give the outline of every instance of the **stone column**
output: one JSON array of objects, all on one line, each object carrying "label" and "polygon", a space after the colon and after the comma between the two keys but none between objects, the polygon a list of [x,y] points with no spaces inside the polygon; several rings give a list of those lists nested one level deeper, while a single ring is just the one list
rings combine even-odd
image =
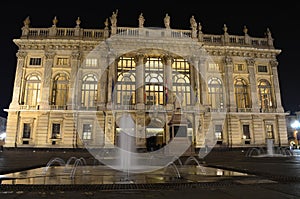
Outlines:
[{"label": "stone column", "polygon": [[272,103],[276,103],[277,112],[284,112],[281,101],[281,97],[280,88],[278,77],[278,73],[277,69],[278,63],[276,60],[270,60],[270,63],[272,70],[273,84],[273,88],[274,92],[275,102]]},{"label": "stone column", "polygon": [[226,56],[224,60],[225,64],[225,90],[227,91],[225,97],[226,95],[226,101],[227,107],[229,112],[235,112],[236,110],[235,95],[234,90],[233,73],[233,65],[232,58],[227,56]]},{"label": "stone column", "polygon": [[[76,88],[76,86],[78,79],[76,78],[79,78],[78,74],[78,70],[80,63],[80,59],[81,57],[79,52],[73,52],[71,58],[71,70],[69,86],[68,100],[67,105],[68,105],[68,109],[74,109],[76,105],[78,105],[76,92],[77,90],[81,90],[80,88]],[[80,77],[81,79],[81,76]]]},{"label": "stone column", "polygon": [[45,52],[45,57],[46,59],[44,68],[44,72],[42,80],[43,80],[42,85],[41,96],[40,109],[45,110],[49,110],[50,108],[49,103],[50,99],[50,95],[51,91],[50,90],[51,86],[52,72],[52,68],[53,66],[55,53],[51,51],[47,51],[49,52]]},{"label": "stone column", "polygon": [[255,60],[251,58],[250,59],[246,59],[247,66],[249,73],[249,82],[250,90],[251,98],[252,112],[259,112],[258,96],[257,87],[257,83],[255,69],[254,70]]},{"label": "stone column", "polygon": [[200,73],[199,64],[199,60],[197,58],[193,57],[191,61],[192,61],[193,67],[190,67],[191,73],[191,86],[194,93],[193,94],[193,99],[192,103],[195,104],[199,104],[200,102],[200,76],[199,78]]},{"label": "stone column", "polygon": [[166,104],[167,110],[172,110],[173,108],[173,104],[175,99],[173,97],[173,86],[172,75],[172,71],[173,57],[169,55],[165,55],[163,58],[164,70],[164,85],[165,89],[164,93],[166,98],[166,91],[167,93],[167,99]]},{"label": "stone column", "polygon": [[199,77],[200,85],[201,89],[199,90],[201,91],[200,96],[200,103],[204,105],[208,105],[207,98],[207,85],[206,68],[206,57],[202,57],[200,58],[199,67],[199,71],[201,71],[201,73]]},{"label": "stone column", "polygon": [[145,120],[145,112],[141,111],[138,111],[136,117],[136,147],[142,149],[146,149],[146,137]]},{"label": "stone column", "polygon": [[135,61],[136,65],[136,76],[135,74],[136,80],[135,90],[136,92],[136,108],[139,110],[143,110],[144,108],[145,98],[144,100],[145,90],[145,73],[144,66],[145,56],[142,54],[137,54],[134,61]]},{"label": "stone column", "polygon": [[23,70],[25,63],[25,58],[27,54],[26,52],[20,51],[16,54],[16,55],[18,59],[17,62],[17,67],[15,75],[14,86],[12,100],[10,104],[9,109],[18,109],[19,107],[19,103],[21,102],[22,98],[22,93],[21,91],[25,89],[23,88],[22,87],[22,82],[24,82],[25,81],[23,75]]},{"label": "stone column", "polygon": [[98,98],[99,96],[98,105],[100,110],[104,110],[105,109],[105,105],[107,97],[108,88],[107,87],[108,71],[109,69],[105,67],[105,68],[100,69],[102,70],[102,71],[99,81],[100,81],[100,85],[98,89]]},{"label": "stone column", "polygon": [[112,109],[112,105],[114,102],[113,95],[114,97],[114,88],[116,84],[115,71],[115,57],[113,55],[109,55],[107,59],[108,63],[107,62],[108,70],[108,76],[107,99],[107,107],[108,109]]}]

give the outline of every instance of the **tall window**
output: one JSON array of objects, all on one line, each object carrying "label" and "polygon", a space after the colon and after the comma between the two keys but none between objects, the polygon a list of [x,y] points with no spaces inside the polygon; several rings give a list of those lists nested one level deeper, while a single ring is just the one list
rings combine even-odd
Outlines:
[{"label": "tall window", "polygon": [[235,97],[237,108],[250,108],[249,99],[248,90],[248,86],[244,79],[239,78],[237,79],[236,79],[234,84],[235,92]]},{"label": "tall window", "polygon": [[62,73],[55,76],[55,77],[53,81],[52,95],[52,99],[51,101],[52,105],[54,105],[63,106],[67,104],[68,94],[69,83],[69,79],[67,75]]},{"label": "tall window", "polygon": [[250,126],[247,124],[245,124],[241,127],[243,127],[243,138],[246,139],[250,139]]},{"label": "tall window", "polygon": [[259,97],[262,110],[263,109],[268,109],[273,107],[271,87],[271,84],[266,80],[260,80],[258,84],[259,93]]},{"label": "tall window", "polygon": [[136,71],[136,66],[133,58],[130,58],[120,57],[118,64],[117,72],[118,74],[117,79],[117,83],[115,86],[116,91],[117,89],[116,95],[117,95],[116,99],[116,103],[120,105],[130,105],[135,104],[135,91],[136,77],[135,79]]},{"label": "tall window", "polygon": [[31,124],[29,123],[24,123],[23,126],[23,133],[22,138],[30,138],[31,130]]},{"label": "tall window", "polygon": [[82,139],[84,140],[88,140],[92,139],[92,124],[83,124],[83,128]]},{"label": "tall window", "polygon": [[224,108],[223,89],[222,83],[220,79],[215,77],[214,77],[210,79],[209,78],[208,85],[208,100],[209,104],[213,109]]},{"label": "tall window", "polygon": [[145,65],[145,86],[146,100],[146,104],[150,105],[157,104],[163,105],[164,103],[164,76],[164,72],[163,65],[161,61],[161,58],[147,58],[147,61]]},{"label": "tall window", "polygon": [[222,126],[223,125],[215,125],[215,136],[217,140],[222,140],[223,139]]},{"label": "tall window", "polygon": [[40,77],[36,75],[32,75],[28,77],[26,81],[25,88],[24,99],[24,103],[25,105],[36,106],[40,98],[40,88],[41,86]]},{"label": "tall window", "polygon": [[58,123],[53,123],[52,126],[52,133],[51,138],[55,139],[60,138],[60,124]]},{"label": "tall window", "polygon": [[81,92],[81,105],[85,107],[92,107],[96,106],[97,96],[97,82],[98,84],[96,76],[92,74],[89,74],[83,77]]},{"label": "tall window", "polygon": [[266,128],[267,138],[269,139],[273,139],[274,138],[273,125],[271,124],[266,124]]},{"label": "tall window", "polygon": [[190,105],[192,104],[191,95],[190,75],[190,66],[188,62],[186,60],[182,59],[175,59],[172,65],[173,79],[173,92],[175,92],[177,97],[178,97],[181,102],[181,105],[186,106],[186,105]]}]

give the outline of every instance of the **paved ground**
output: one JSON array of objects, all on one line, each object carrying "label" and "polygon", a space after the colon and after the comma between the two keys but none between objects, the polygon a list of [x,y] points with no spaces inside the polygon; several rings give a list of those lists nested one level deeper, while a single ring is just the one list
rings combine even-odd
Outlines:
[{"label": "paved ground", "polygon": [[[113,199],[118,198],[153,198],[160,199],[171,198],[175,199],[192,198],[241,199],[260,198],[265,199],[300,198],[300,157],[297,150],[292,157],[245,157],[246,152],[241,149],[234,150],[214,150],[201,160],[203,164],[208,166],[242,172],[255,175],[255,178],[244,177],[234,178],[230,177],[210,182],[196,183],[177,183],[157,185],[129,185],[125,186],[84,185],[65,186],[61,185],[54,186],[42,185],[0,185],[0,198],[16,198],[20,199],[27,198],[56,198],[88,199],[101,198],[109,198]],[[89,161],[93,161],[93,157],[86,151],[82,150],[54,150],[12,149],[5,149],[0,155],[0,174],[6,174],[11,172],[20,171],[43,166],[53,157],[69,158],[73,156],[78,157],[83,157]]]}]

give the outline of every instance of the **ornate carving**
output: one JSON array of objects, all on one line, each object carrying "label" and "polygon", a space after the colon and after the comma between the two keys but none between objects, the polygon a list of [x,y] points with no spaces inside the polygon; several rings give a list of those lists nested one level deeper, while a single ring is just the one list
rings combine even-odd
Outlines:
[{"label": "ornate carving", "polygon": [[52,19],[53,24],[53,28],[54,27],[57,25],[58,21],[57,17],[55,16],[53,20]]},{"label": "ornate carving", "polygon": [[193,29],[191,30],[197,30],[197,23],[193,15],[190,19],[190,25],[192,26],[189,26]]},{"label": "ornate carving", "polygon": [[246,36],[248,32],[248,30],[246,26],[245,26],[244,25],[243,31]]},{"label": "ornate carving", "polygon": [[173,55],[172,57],[170,54],[165,54],[164,56],[163,54],[162,61],[164,65],[168,65],[171,66],[174,61]]},{"label": "ornate carving", "polygon": [[45,51],[45,55],[46,59],[53,59],[55,55],[55,53],[53,52],[48,52],[50,51],[46,52]]},{"label": "ornate carving", "polygon": [[72,56],[71,54],[72,59],[74,59],[78,60],[82,57],[81,56],[80,52],[72,52]]},{"label": "ornate carving", "polygon": [[29,16],[22,22],[24,23],[24,27],[28,28],[30,25],[30,21]]},{"label": "ornate carving", "polygon": [[247,59],[246,58],[246,62],[248,66],[254,66],[255,62],[255,59],[251,58]]},{"label": "ornate carving", "polygon": [[76,28],[79,28],[80,27],[80,23],[81,23],[80,17],[78,17],[76,21]]},{"label": "ornate carving", "polygon": [[277,67],[278,65],[278,61],[276,60],[270,60],[269,62],[272,68],[273,67]]},{"label": "ornate carving", "polygon": [[232,58],[228,56],[225,56],[224,61],[226,65],[232,65],[233,63]]},{"label": "ornate carving", "polygon": [[145,63],[145,58],[147,57],[143,54],[141,53],[137,53],[139,54],[136,54],[134,58],[134,62],[137,64]]},{"label": "ornate carving", "polygon": [[225,35],[227,33],[228,29],[226,25],[225,23],[223,29]]},{"label": "ornate carving", "polygon": [[22,51],[18,51],[16,54],[17,58],[19,59],[23,59],[27,56],[27,52]]}]

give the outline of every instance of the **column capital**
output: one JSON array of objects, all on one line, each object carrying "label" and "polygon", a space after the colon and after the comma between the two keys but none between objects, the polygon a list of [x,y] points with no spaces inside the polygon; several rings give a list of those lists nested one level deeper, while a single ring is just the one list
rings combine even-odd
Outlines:
[{"label": "column capital", "polygon": [[78,52],[72,52],[72,56],[71,54],[72,59],[79,60],[80,60],[81,56],[81,53],[77,51]]},{"label": "column capital", "polygon": [[17,58],[19,59],[23,59],[27,56],[27,52],[23,51],[18,51],[16,54]]},{"label": "column capital", "polygon": [[174,61],[174,57],[172,55],[168,54],[165,54],[162,56],[162,60],[163,64],[167,65],[171,65]]},{"label": "column capital", "polygon": [[145,63],[147,58],[145,54],[141,53],[137,53],[134,57],[134,62],[137,64],[141,64],[142,61],[143,65]]},{"label": "column capital", "polygon": [[248,66],[254,66],[255,62],[255,59],[251,58],[247,58],[249,59],[246,59],[246,62]]},{"label": "column capital", "polygon": [[279,64],[277,60],[270,60],[269,63],[270,64],[272,68],[276,68],[278,65]]},{"label": "column capital", "polygon": [[55,52],[51,51],[46,51],[45,54],[46,59],[53,59],[55,55]]},{"label": "column capital", "polygon": [[225,56],[224,61],[226,65],[232,65],[233,63],[232,57],[228,56]]}]

